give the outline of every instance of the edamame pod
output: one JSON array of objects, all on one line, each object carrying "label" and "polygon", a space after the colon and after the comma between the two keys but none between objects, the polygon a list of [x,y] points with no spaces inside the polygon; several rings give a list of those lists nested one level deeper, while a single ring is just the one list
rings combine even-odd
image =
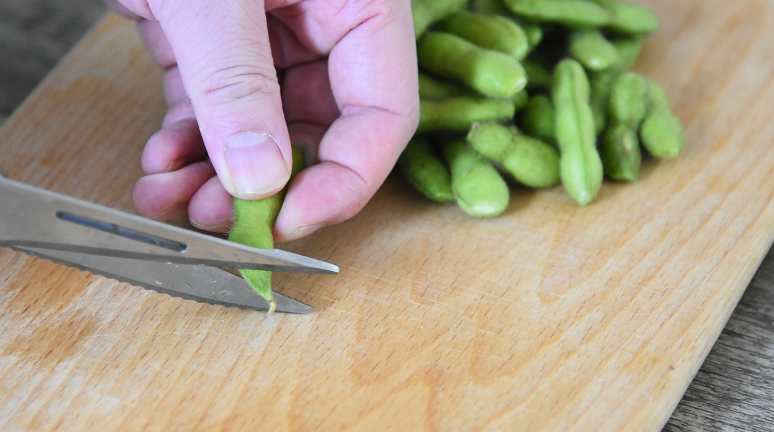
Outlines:
[{"label": "edamame pod", "polygon": [[605,174],[612,179],[623,181],[637,181],[642,159],[639,141],[636,132],[626,125],[621,123],[615,123],[608,128],[601,137],[599,150]]},{"label": "edamame pod", "polygon": [[509,9],[503,4],[502,0],[470,0],[468,7],[470,11],[478,13],[489,14],[504,16],[509,16],[511,13]]},{"label": "edamame pod", "polygon": [[628,126],[633,130],[638,130],[641,123],[649,112],[649,87],[648,80],[640,74],[629,72],[621,75],[615,82],[612,87],[609,98],[608,111],[608,115],[613,122],[622,123]]},{"label": "edamame pod", "polygon": [[442,161],[433,152],[431,144],[425,136],[414,136],[399,158],[399,164],[409,181],[421,194],[434,201],[441,202],[448,202],[455,201],[451,186],[451,178],[448,170]]},{"label": "edamame pod", "polygon": [[543,188],[556,185],[560,181],[559,170],[559,154],[554,148],[539,140],[525,135],[519,134],[515,127],[502,125],[497,123],[475,124],[467,136],[468,143],[481,155],[499,165],[518,182],[532,188]]},{"label": "edamame pod", "polygon": [[542,41],[544,34],[542,27],[538,24],[530,21],[520,20],[516,22],[519,23],[522,28],[527,36],[530,51],[534,49]]},{"label": "edamame pod", "polygon": [[542,90],[551,88],[553,78],[551,73],[544,63],[537,58],[530,57],[523,60],[522,65],[528,77],[527,89],[532,90]]},{"label": "edamame pod", "polygon": [[550,98],[544,95],[537,95],[531,97],[525,108],[521,118],[521,126],[527,134],[549,143],[555,142],[556,138],[555,129],[555,115],[553,106]]},{"label": "edamame pod", "polygon": [[632,34],[644,34],[653,32],[657,30],[659,25],[657,16],[650,10],[645,7],[616,0],[591,0],[603,6],[612,12],[613,17],[607,28],[617,32]]},{"label": "edamame pod", "polygon": [[514,111],[517,112],[525,108],[527,104],[529,99],[529,95],[526,89],[520,91],[515,94],[510,98],[514,105]]},{"label": "edamame pod", "polygon": [[500,99],[477,97],[460,97],[456,98],[437,101],[420,100],[420,120],[417,132],[422,132],[442,130],[459,131],[467,131],[474,122],[494,120],[500,120],[512,118],[515,113],[513,101],[506,99]]},{"label": "edamame pod", "polygon": [[501,0],[472,0],[469,4],[469,10],[473,12],[503,16],[514,20],[523,30],[526,34],[530,50],[534,49],[539,44],[543,37],[543,31],[540,25],[534,22],[522,19],[514,19],[510,10],[504,4]]},{"label": "edamame pod", "polygon": [[464,96],[470,96],[473,92],[468,89],[461,87],[457,85],[431,76],[421,72],[418,73],[419,82],[419,95],[422,100],[441,100]]},{"label": "edamame pod", "polygon": [[414,28],[416,40],[420,38],[431,24],[440,20],[465,7],[467,0],[412,0],[411,3]]},{"label": "edamame pod", "polygon": [[618,63],[606,71],[597,73],[590,74],[591,96],[591,102],[592,110],[595,120],[595,127],[597,135],[601,134],[605,127],[607,122],[607,114],[609,94],[613,84],[619,76],[632,66],[640,52],[643,42],[642,38],[619,38],[612,41],[613,45],[618,53],[619,57]]},{"label": "edamame pod", "polygon": [[478,217],[492,217],[500,215],[507,208],[510,197],[507,184],[495,167],[486,161],[468,146],[465,140],[456,140],[442,146],[443,154],[449,165],[452,179],[452,188],[456,201],[461,209],[471,215]]},{"label": "edamame pod", "polygon": [[682,125],[672,112],[667,94],[659,84],[649,79],[648,85],[651,103],[650,112],[642,123],[640,130],[640,136],[643,146],[653,155],[660,158],[673,158],[680,155],[685,145],[685,135]]},{"label": "edamame pod", "polygon": [[467,12],[456,12],[438,24],[438,30],[459,36],[481,47],[500,52],[514,57],[519,60],[523,59],[529,50],[529,44],[527,36],[522,28],[512,20],[501,16],[489,14],[479,14]]},{"label": "edamame pod", "polygon": [[505,5],[516,15],[537,22],[555,22],[573,28],[598,28],[609,24],[613,17],[611,12],[604,8],[587,0],[504,0]]},{"label": "edamame pod", "polygon": [[[234,199],[235,220],[229,235],[229,240],[252,247],[267,249],[274,249],[274,243],[272,231],[278,214],[282,205],[287,190],[287,186],[273,196],[257,200],[250,200]],[[270,303],[269,313],[273,313],[276,307],[276,303],[273,297],[271,286],[271,278],[272,272],[268,271],[247,269],[239,271],[250,286]],[[291,173],[291,179],[304,168],[304,156],[301,149],[294,146],[292,155],[293,161]]]},{"label": "edamame pod", "polygon": [[576,59],[588,70],[597,72],[609,69],[619,61],[619,55],[613,44],[609,41],[597,30],[579,30],[573,32],[570,36],[570,42],[569,49],[572,56]]},{"label": "edamame pod", "polygon": [[525,87],[527,82],[527,75],[520,63],[514,57],[495,51],[482,48],[460,37],[445,32],[428,32],[419,40],[417,48],[419,64],[425,69],[439,76],[457,81],[487,96],[503,98],[508,98]]},{"label": "edamame pod", "polygon": [[595,124],[589,100],[589,83],[583,67],[575,60],[567,59],[560,62],[555,68],[552,97],[555,114],[555,131],[561,154],[560,161],[560,171],[563,184],[571,197],[582,206],[589,204],[597,194],[602,184],[603,174],[602,163],[595,144]]}]

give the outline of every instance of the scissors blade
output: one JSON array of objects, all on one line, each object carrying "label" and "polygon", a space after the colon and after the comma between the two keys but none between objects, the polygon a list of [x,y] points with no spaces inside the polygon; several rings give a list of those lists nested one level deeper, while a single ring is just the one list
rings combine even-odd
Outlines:
[{"label": "scissors blade", "polygon": [[254,269],[285,272],[338,274],[338,267],[329,263],[277,249],[270,250],[253,248],[190,230],[181,228],[14,181],[0,175],[0,246],[34,247],[116,257],[244,269]]},{"label": "scissors blade", "polygon": [[[269,310],[269,304],[265,299],[250,288],[243,278],[219,268],[200,265],[193,265],[126,258],[119,258],[95,254],[22,246],[11,246],[16,250],[93,273],[172,296],[195,301],[254,310]],[[274,291],[277,312],[297,314],[309,313],[314,310],[311,306]]]}]

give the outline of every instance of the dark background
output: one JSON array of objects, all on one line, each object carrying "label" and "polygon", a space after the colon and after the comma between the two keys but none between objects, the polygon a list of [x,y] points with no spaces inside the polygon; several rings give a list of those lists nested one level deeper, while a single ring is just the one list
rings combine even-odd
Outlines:
[{"label": "dark background", "polygon": [[[663,431],[774,431],[774,253],[769,252],[723,332]],[[44,77],[107,9],[99,0],[0,0],[0,124],[2,124],[33,90]]]}]

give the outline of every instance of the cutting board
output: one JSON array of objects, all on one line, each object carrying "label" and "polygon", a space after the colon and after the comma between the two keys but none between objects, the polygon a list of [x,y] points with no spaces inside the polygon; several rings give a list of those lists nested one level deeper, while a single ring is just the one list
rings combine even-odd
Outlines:
[{"label": "cutting board", "polygon": [[[586,209],[575,206],[560,188],[537,192],[518,190],[504,216],[490,220],[471,219],[452,205],[433,205],[412,192],[398,176],[391,177],[358,217],[282,248],[340,265],[340,276],[276,275],[276,289],[317,308],[311,315],[271,315],[178,299],[0,248],[0,430],[289,430],[293,431],[384,430],[470,431],[657,430],[664,424],[720,332],[774,238],[774,61],[773,2],[761,0],[650,0],[664,26],[648,41],[636,69],[663,82],[687,131],[685,155],[674,161],[646,161],[640,182],[630,185],[606,183],[596,201]],[[144,141],[159,128],[165,109],[160,78],[129,22],[109,15],[58,67],[0,131],[0,165],[9,177],[132,212],[132,185],[141,175],[139,161]]]}]

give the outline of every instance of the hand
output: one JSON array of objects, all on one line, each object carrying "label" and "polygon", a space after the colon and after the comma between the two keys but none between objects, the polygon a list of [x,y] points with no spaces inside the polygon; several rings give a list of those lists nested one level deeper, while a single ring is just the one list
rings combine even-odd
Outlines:
[{"label": "hand", "polygon": [[[166,71],[164,86],[169,109],[160,131],[150,138],[143,153],[142,166],[146,174],[135,186],[134,201],[140,214],[162,220],[187,214],[193,225],[211,231],[228,231],[233,217],[232,196],[256,200],[274,194],[287,183],[291,161],[291,142],[316,154],[316,164],[302,172],[291,185],[275,227],[275,240],[287,241],[307,235],[326,225],[338,223],[357,214],[381,185],[416,128],[419,116],[415,46],[409,1],[403,0],[201,0],[106,0],[121,13],[139,20],[139,31],[154,60]],[[285,73],[281,86],[274,67]]]}]

